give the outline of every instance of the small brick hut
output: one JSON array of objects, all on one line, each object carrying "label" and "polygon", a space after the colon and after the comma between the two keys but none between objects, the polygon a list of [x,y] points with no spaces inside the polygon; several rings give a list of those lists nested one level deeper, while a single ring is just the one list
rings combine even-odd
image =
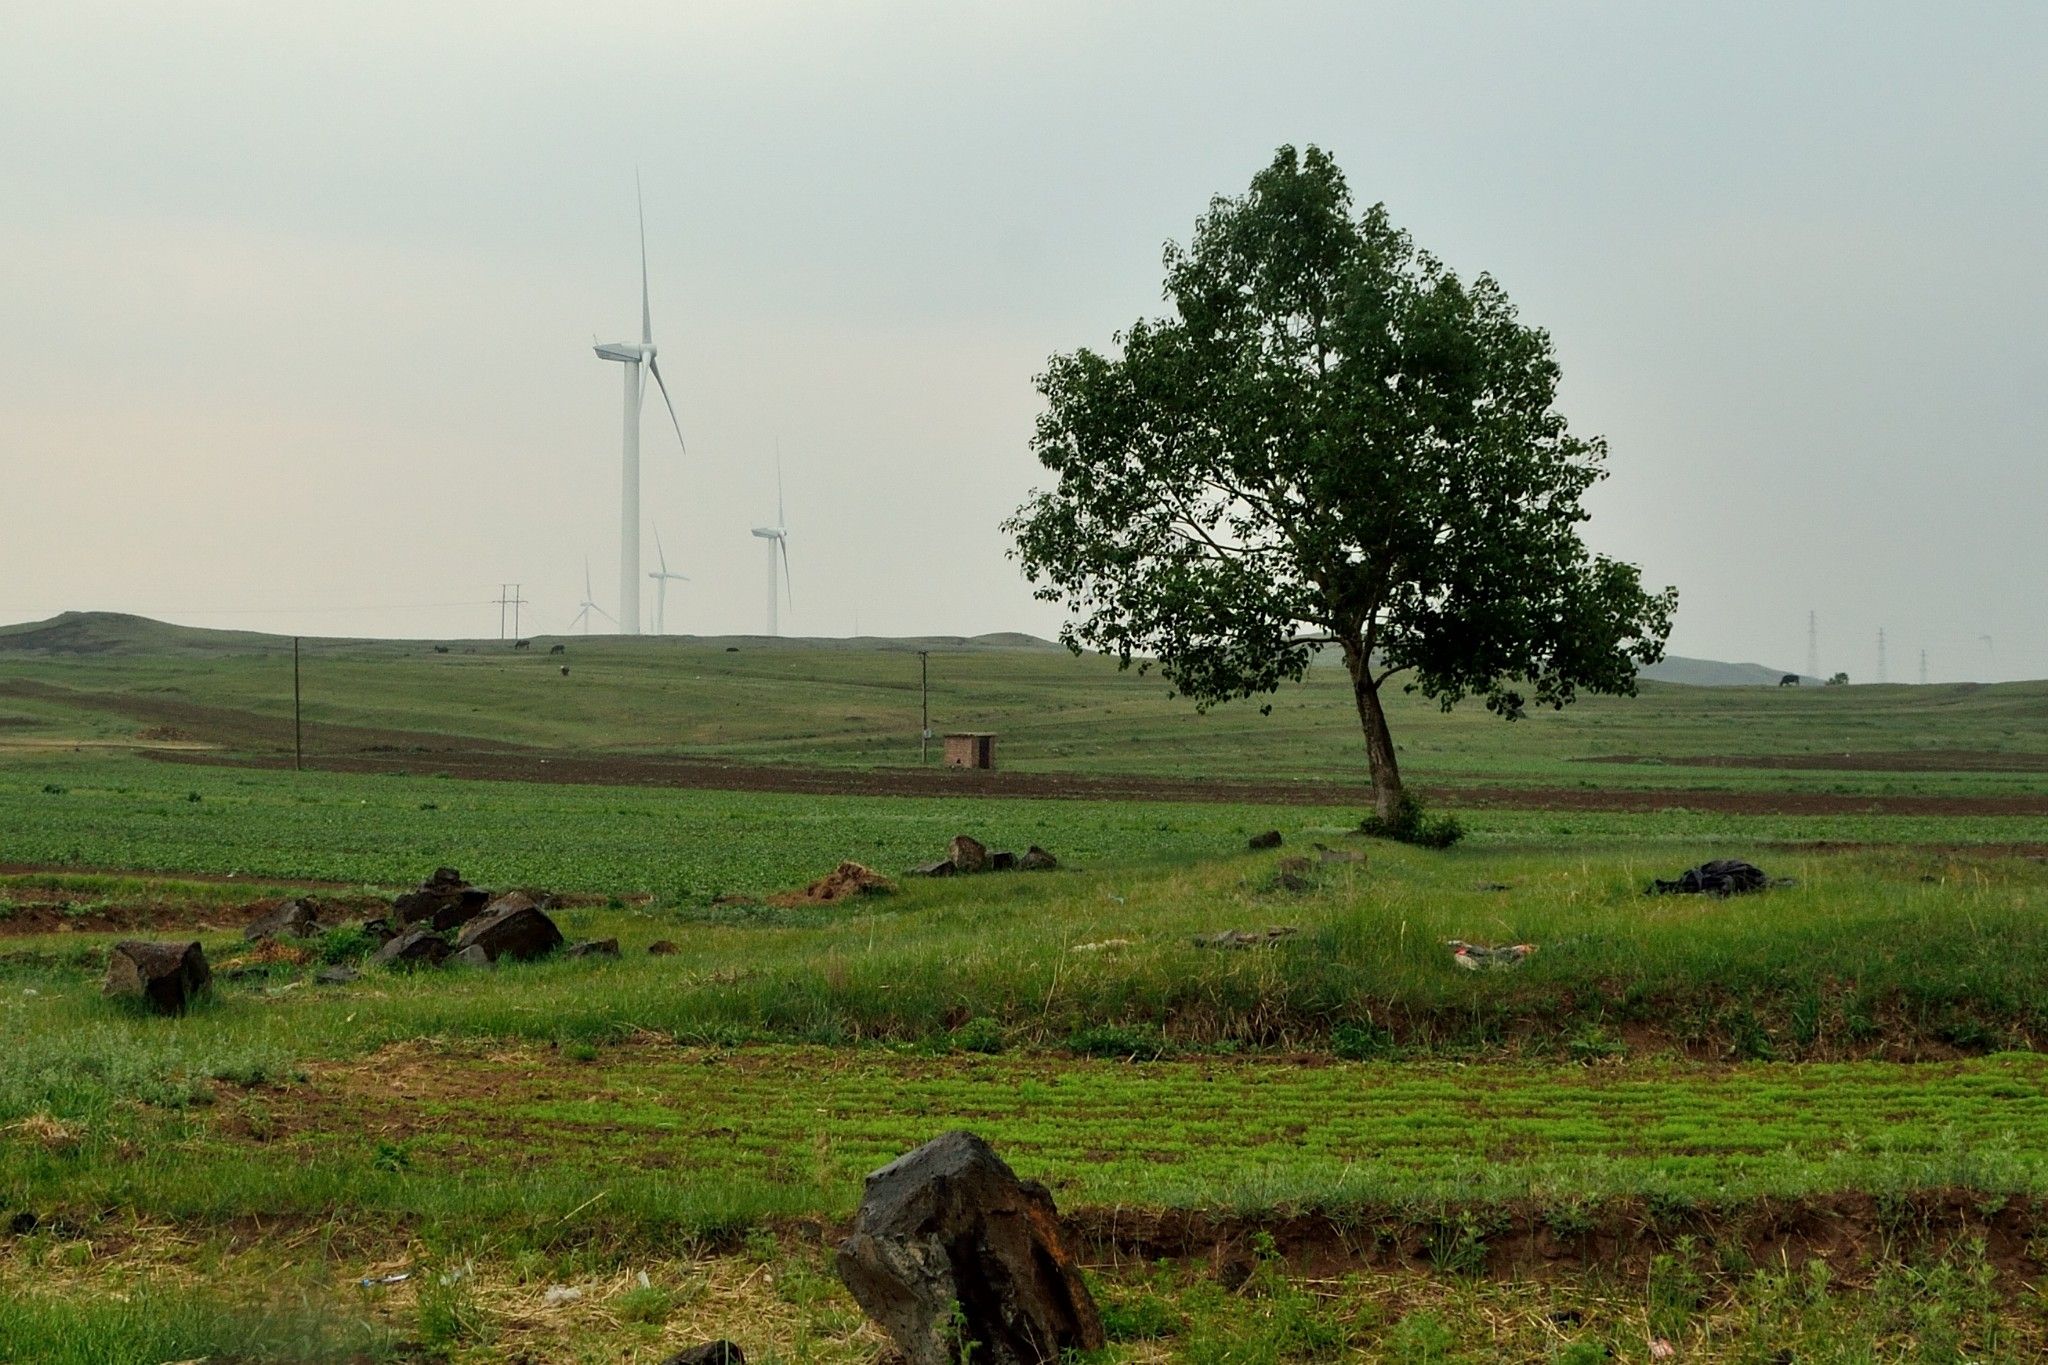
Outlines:
[{"label": "small brick hut", "polygon": [[944,739],[944,766],[986,769],[994,769],[994,736],[993,732],[962,732],[945,734]]}]

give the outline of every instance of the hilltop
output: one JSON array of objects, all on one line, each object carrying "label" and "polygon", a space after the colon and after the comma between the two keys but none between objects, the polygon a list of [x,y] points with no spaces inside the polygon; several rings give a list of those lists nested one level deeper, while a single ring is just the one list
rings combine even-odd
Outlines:
[{"label": "hilltop", "polygon": [[[279,634],[186,626],[125,613],[98,611],[68,611],[46,620],[0,626],[0,652],[63,656],[177,656],[266,653],[289,649],[293,637]],[[903,637],[809,637],[650,635],[636,637],[533,634],[525,638],[545,644],[577,642],[615,647],[691,645],[700,647],[902,651],[933,650],[1061,650],[1057,643],[1023,632],[994,632],[971,636],[938,635]],[[438,644],[449,648],[504,649],[510,642],[494,638],[396,639],[304,636],[301,641],[308,646],[413,652]]]}]

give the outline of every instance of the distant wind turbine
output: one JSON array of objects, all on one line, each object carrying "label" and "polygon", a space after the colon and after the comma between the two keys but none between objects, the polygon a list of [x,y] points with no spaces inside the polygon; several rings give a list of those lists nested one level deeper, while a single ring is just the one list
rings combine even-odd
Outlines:
[{"label": "distant wind turbine", "polygon": [[647,576],[657,582],[657,599],[654,623],[654,634],[665,635],[665,604],[666,582],[671,581],[689,582],[686,576],[667,571],[665,558],[657,527],[655,531],[659,568]]},{"label": "distant wind turbine", "polygon": [[594,350],[601,359],[623,363],[624,395],[620,592],[621,616],[613,622],[625,634],[640,633],[639,454],[641,405],[644,394],[643,369],[654,378],[669,411],[680,445],[683,441],[680,425],[656,361],[657,349],[652,340],[643,205],[636,173],[636,202],[639,212],[642,277],[642,336],[639,343],[596,344]]},{"label": "distant wind turbine", "polygon": [[[787,547],[787,529],[784,508],[781,465],[778,451],[777,464],[778,502],[776,523],[771,526],[753,528],[751,534],[768,542],[768,601],[767,633],[771,636],[779,635],[778,604],[784,595],[789,593],[789,603],[793,607],[793,596],[790,592]],[[780,560],[781,590],[778,594],[778,552]]]},{"label": "distant wind turbine", "polygon": [[573,631],[580,623],[586,636],[590,633],[590,617],[593,612],[611,621],[616,626],[618,621],[594,602],[588,558],[586,556],[586,590],[578,613],[571,621],[569,629]]}]

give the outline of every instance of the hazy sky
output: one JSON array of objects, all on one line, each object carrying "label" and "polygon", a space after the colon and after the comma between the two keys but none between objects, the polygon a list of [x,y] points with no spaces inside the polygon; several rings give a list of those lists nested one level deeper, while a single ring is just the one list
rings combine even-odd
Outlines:
[{"label": "hazy sky", "polygon": [[1571,420],[1614,450],[1588,536],[1684,594],[1673,650],[1803,669],[1808,610],[1819,612],[1822,667],[1872,677],[1878,628],[1889,631],[1891,679],[1978,677],[2047,676],[2048,430],[2048,5],[1260,4],[420,4],[66,4],[0,6],[0,621],[106,607],[201,624],[323,634],[496,635],[498,584],[524,582],[528,632],[563,629],[580,601],[586,555],[600,604],[617,602],[620,371],[589,350],[638,327],[633,172],[644,176],[656,336],[691,446],[680,453],[657,402],[644,422],[645,515],[690,583],[670,592],[672,631],[759,631],[776,440],[786,463],[796,634],[1054,631],[1058,613],[1030,598],[996,526],[1040,476],[1026,449],[1041,362],[1159,310],[1161,243],[1184,237],[1211,194],[1240,191],[1283,141],[1329,147],[1354,185],[1461,272],[1491,271],[1559,347]]}]

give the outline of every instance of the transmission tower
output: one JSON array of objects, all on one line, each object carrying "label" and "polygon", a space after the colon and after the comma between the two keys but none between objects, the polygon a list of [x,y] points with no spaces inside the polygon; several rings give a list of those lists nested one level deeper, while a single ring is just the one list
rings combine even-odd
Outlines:
[{"label": "transmission tower", "polygon": [[1876,681],[1881,684],[1887,682],[1886,645],[1884,628],[1879,628],[1877,636],[1877,650]]},{"label": "transmission tower", "polygon": [[1807,676],[1818,679],[1820,675],[1817,638],[1817,614],[1810,610],[1809,615],[1807,659]]}]

